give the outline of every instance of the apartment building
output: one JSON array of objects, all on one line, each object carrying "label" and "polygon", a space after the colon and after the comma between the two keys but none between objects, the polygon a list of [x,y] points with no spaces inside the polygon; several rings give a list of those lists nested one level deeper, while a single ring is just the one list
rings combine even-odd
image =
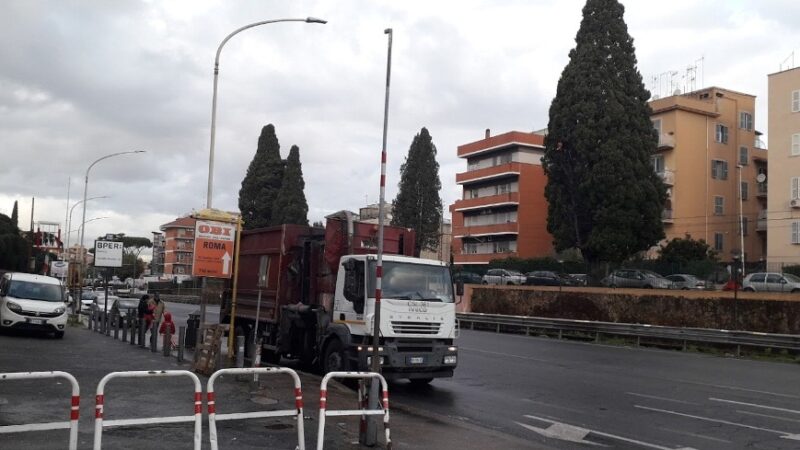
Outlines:
[{"label": "apartment building", "polygon": [[659,135],[658,149],[652,158],[655,169],[668,187],[668,198],[662,217],[667,239],[687,237],[704,240],[717,251],[723,261],[729,261],[740,254],[743,240],[745,261],[754,262],[763,261],[767,254],[767,166],[767,151],[759,137],[761,133],[755,130],[755,96],[716,87],[711,87],[684,94],[679,94],[651,101],[653,124]]},{"label": "apartment building", "polygon": [[551,235],[546,231],[547,204],[544,194],[546,178],[540,161],[544,153],[544,134],[514,131],[494,136],[486,129],[485,139],[459,146],[457,150],[458,157],[466,160],[467,170],[456,175],[456,183],[462,186],[462,198],[449,206],[452,218],[452,251],[454,264],[471,265],[486,264],[493,259],[500,259],[513,256],[524,258],[550,256],[554,254]]},{"label": "apartment building", "polygon": [[153,243],[152,254],[152,258],[150,264],[150,276],[159,276],[164,274],[165,241],[163,233],[157,232],[152,232],[153,236],[152,245]]},{"label": "apartment building", "polygon": [[768,75],[768,133],[771,150],[770,161],[771,170],[768,181],[770,187],[766,219],[768,242],[767,263],[777,271],[781,265],[800,264],[800,67]]},{"label": "apartment building", "polygon": [[181,217],[172,222],[163,225],[159,228],[163,233],[163,275],[192,275],[192,268],[194,241],[195,219],[190,217]]}]

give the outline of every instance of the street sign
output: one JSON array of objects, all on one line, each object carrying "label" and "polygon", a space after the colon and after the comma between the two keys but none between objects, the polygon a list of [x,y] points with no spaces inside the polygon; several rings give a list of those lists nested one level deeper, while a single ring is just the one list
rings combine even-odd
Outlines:
[{"label": "street sign", "polygon": [[123,251],[123,243],[118,241],[96,240],[95,243],[95,250],[94,267],[122,267]]},{"label": "street sign", "polygon": [[233,265],[236,228],[235,224],[213,221],[197,220],[195,230],[194,258],[193,262],[192,275],[196,276],[220,278],[231,278]]}]

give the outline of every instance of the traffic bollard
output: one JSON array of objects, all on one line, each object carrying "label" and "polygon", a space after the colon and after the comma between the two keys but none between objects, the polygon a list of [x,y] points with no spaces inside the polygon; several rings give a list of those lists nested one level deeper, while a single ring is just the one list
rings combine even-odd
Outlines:
[{"label": "traffic bollard", "polygon": [[133,317],[131,317],[131,319],[129,323],[130,333],[130,345],[134,345],[136,344],[137,322],[137,318]]},{"label": "traffic bollard", "polygon": [[105,327],[104,312],[100,311],[98,311],[99,330],[98,331],[102,334],[104,334]]},{"label": "traffic bollard", "polygon": [[245,340],[245,336],[237,336],[237,350],[236,363],[236,367],[240,368],[244,368],[244,358]]},{"label": "traffic bollard", "polygon": [[177,362],[184,362],[184,350],[186,334],[186,326],[180,326],[179,329],[178,347],[177,358]]},{"label": "traffic bollard", "polygon": [[107,312],[105,313],[104,314],[104,323],[105,321],[104,329],[104,333],[107,337],[111,335],[111,330],[112,322],[110,314]]},{"label": "traffic bollard", "polygon": [[119,337],[119,327],[120,319],[118,315],[114,314],[112,314],[112,318],[113,336],[116,341]]},{"label": "traffic bollard", "polygon": [[157,330],[158,332],[157,326],[158,326],[156,321],[154,320],[152,323],[151,329],[150,344],[150,348],[153,353],[157,352]]},{"label": "traffic bollard", "polygon": [[142,348],[146,348],[145,337],[145,322],[146,321],[142,320],[139,323],[138,338],[138,342],[140,347]]},{"label": "traffic bollard", "polygon": [[171,336],[170,329],[167,327],[163,336],[162,346],[163,356],[167,357],[171,355]]},{"label": "traffic bollard", "polygon": [[94,311],[92,310],[89,315],[88,318],[88,329],[92,331],[93,331]]},{"label": "traffic bollard", "polygon": [[128,314],[122,322],[122,342],[127,342],[129,325],[130,321],[130,315]]}]

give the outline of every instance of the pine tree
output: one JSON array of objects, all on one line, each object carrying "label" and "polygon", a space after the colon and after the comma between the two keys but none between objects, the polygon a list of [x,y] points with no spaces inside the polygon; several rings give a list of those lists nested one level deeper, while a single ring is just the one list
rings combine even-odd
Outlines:
[{"label": "pine tree", "polygon": [[553,236],[556,250],[578,247],[588,261],[618,262],[651,247],[664,237],[661,215],[666,196],[665,186],[654,172],[650,158],[657,145],[657,137],[650,120],[649,95],[638,72],[633,43],[623,18],[624,7],[615,0],[587,0],[575,47],[570,53],[570,60],[563,71],[549,113],[548,133],[543,166],[549,180],[544,192],[548,201],[548,230]]},{"label": "pine tree", "polygon": [[416,239],[415,251],[417,256],[422,249],[436,249],[440,239],[440,229],[442,217],[442,203],[440,195],[441,183],[439,176],[439,165],[436,159],[436,148],[427,129],[423,127],[420,133],[415,136],[409,149],[408,154],[400,169],[401,175],[398,194],[393,203],[393,216],[391,224],[415,229]]},{"label": "pine tree", "polygon": [[280,156],[280,146],[275,132],[275,128],[271,123],[262,128],[256,153],[248,168],[246,176],[243,180],[239,194],[239,206],[244,222],[244,229],[251,229],[269,226],[272,222],[274,203],[282,184],[284,168],[284,163]]},{"label": "pine tree", "polygon": [[293,145],[290,150],[286,163],[282,185],[274,205],[274,211],[272,225],[276,225],[285,223],[307,225],[308,221],[307,217],[308,207],[304,193],[304,183],[298,146]]},{"label": "pine tree", "polygon": [[14,200],[14,203],[11,216],[11,220],[15,226],[16,225],[18,228],[18,202]]}]

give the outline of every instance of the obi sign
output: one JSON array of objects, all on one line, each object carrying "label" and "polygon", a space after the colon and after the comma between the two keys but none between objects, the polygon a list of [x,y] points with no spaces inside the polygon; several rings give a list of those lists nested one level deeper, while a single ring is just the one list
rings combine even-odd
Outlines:
[{"label": "obi sign", "polygon": [[222,278],[231,278],[236,228],[235,224],[220,222],[197,220],[195,230],[194,255],[192,275],[196,276]]}]

